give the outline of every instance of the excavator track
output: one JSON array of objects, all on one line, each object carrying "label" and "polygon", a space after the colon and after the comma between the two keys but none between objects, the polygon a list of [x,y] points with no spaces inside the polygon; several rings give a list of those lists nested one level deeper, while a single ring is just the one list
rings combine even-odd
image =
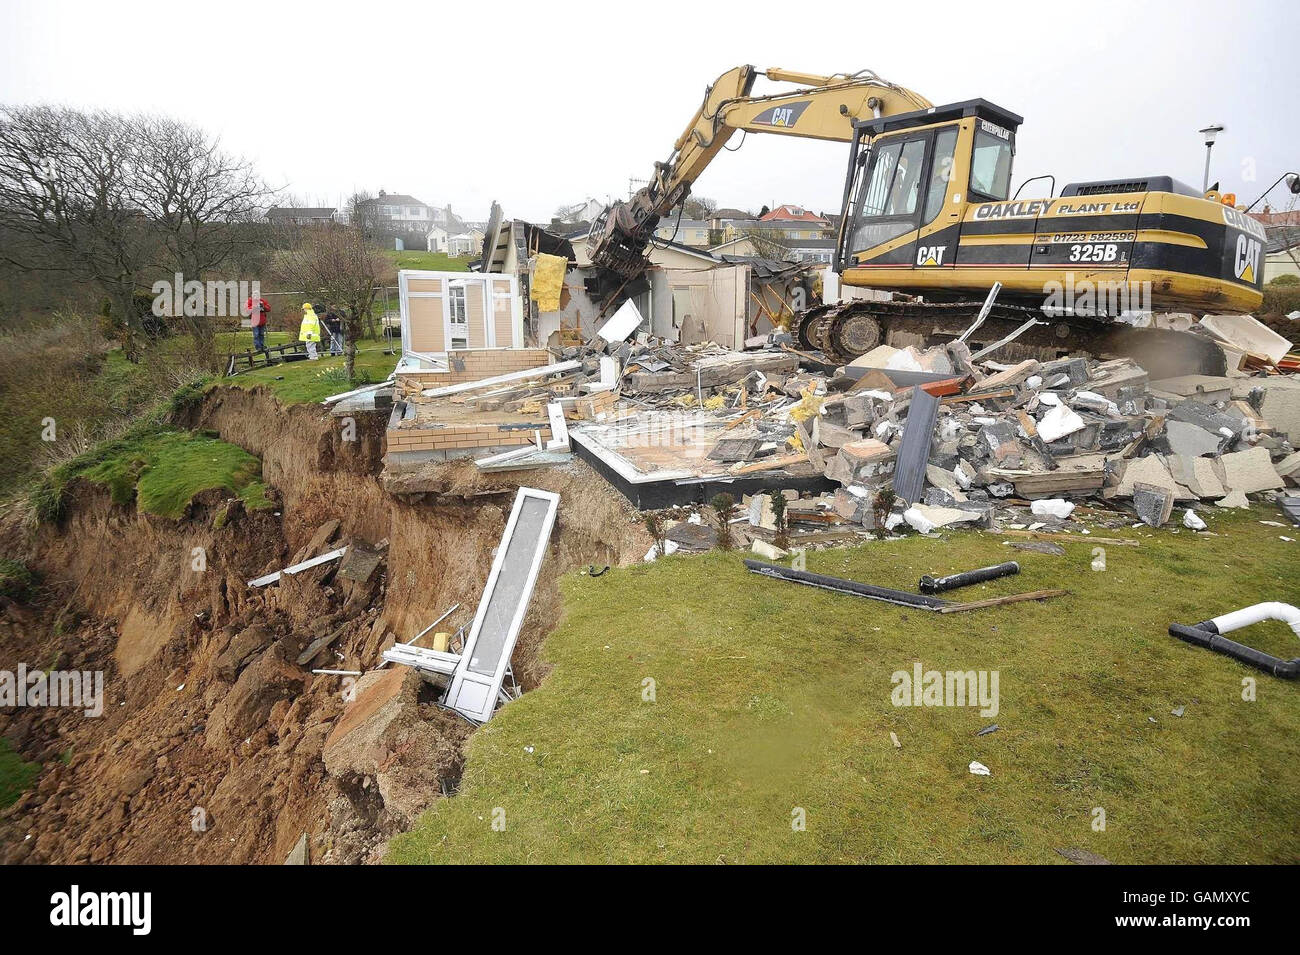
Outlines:
[{"label": "excavator track", "polygon": [[[973,353],[1007,336],[1033,317],[1041,322],[988,356],[998,362],[1015,362],[1031,358],[1046,361],[1081,355],[1101,359],[1128,357],[1138,362],[1155,379],[1191,374],[1223,375],[1226,367],[1223,352],[1212,341],[1193,334],[1165,329],[1141,328],[1102,319],[1052,317],[1030,305],[998,304],[967,342]],[[949,342],[968,328],[981,309],[983,302],[860,301],[818,306],[796,315],[790,329],[800,349],[820,351],[830,361],[844,365],[879,345],[928,347]]]}]

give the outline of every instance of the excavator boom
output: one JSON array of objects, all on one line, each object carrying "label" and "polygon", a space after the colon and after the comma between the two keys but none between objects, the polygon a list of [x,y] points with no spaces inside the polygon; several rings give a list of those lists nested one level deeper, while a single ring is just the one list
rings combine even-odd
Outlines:
[{"label": "excavator boom", "polygon": [[[640,276],[646,268],[646,249],[662,217],[686,199],[695,181],[736,131],[763,133],[845,142],[854,139],[854,121],[925,109],[932,105],[922,96],[886,81],[868,70],[849,75],[824,76],[777,69],[760,72],[748,65],[735,68],[720,76],[707,90],[703,103],[674,144],[668,161],[656,163],[653,178],[629,200],[608,207],[592,228],[589,244],[593,265],[611,270],[627,282]],[[760,74],[773,81],[803,84],[800,89],[769,95],[751,96],[753,84]]]}]

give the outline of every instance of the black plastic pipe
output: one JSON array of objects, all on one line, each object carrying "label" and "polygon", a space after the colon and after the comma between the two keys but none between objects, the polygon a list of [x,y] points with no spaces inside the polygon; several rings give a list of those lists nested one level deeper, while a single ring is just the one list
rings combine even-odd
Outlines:
[{"label": "black plastic pipe", "polygon": [[939,598],[879,587],[850,580],[811,573],[745,558],[744,564],[750,571],[767,576],[838,592],[920,609],[935,610],[948,606],[949,602]]},{"label": "black plastic pipe", "polygon": [[1218,633],[1217,628],[1211,620],[1191,626],[1174,623],[1168,627],[1169,634],[1185,641],[1228,656],[1278,677],[1289,679],[1300,677],[1300,659],[1285,660],[1227,638]]},{"label": "black plastic pipe", "polygon": [[1020,567],[1017,562],[1012,561],[996,565],[988,566],[969,571],[936,578],[931,575],[922,576],[919,583],[919,588],[923,593],[933,594],[1020,573]]}]

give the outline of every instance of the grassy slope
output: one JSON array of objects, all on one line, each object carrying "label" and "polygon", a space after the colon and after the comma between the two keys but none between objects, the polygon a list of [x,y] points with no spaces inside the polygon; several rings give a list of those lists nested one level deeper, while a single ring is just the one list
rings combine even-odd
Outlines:
[{"label": "grassy slope", "polygon": [[24,762],[18,754],[14,752],[8,740],[0,736],[0,810],[7,808],[33,783],[40,771],[40,766],[35,763]]},{"label": "grassy slope", "polygon": [[350,384],[344,376],[344,360],[342,356],[331,357],[322,349],[322,356],[317,362],[301,361],[284,363],[265,368],[257,368],[243,372],[233,377],[220,379],[216,384],[250,388],[263,385],[272,390],[281,401],[286,404],[317,402],[331,395],[347,391],[363,384],[383,381],[392,373],[399,356],[386,354],[386,346],[384,342],[363,341],[358,344],[355,367],[356,382]]},{"label": "grassy slope", "polygon": [[477,256],[454,257],[441,253],[413,250],[398,251],[386,250],[385,254],[391,259],[397,269],[429,270],[434,271],[468,271],[468,263]]},{"label": "grassy slope", "polygon": [[[461,793],[427,812],[413,831],[394,841],[389,858],[396,862],[645,861],[682,862],[1061,862],[1053,847],[1085,847],[1117,862],[1297,862],[1300,856],[1300,688],[1167,636],[1170,621],[1192,622],[1261,600],[1300,602],[1296,548],[1256,521],[1276,515],[1257,506],[1249,516],[1206,516],[1218,537],[1129,530],[1097,534],[1141,538],[1141,548],[1107,547],[1107,571],[1092,572],[1090,544],[1067,544],[1064,558],[1013,551],[998,536],[961,532],[941,541],[916,538],[809,554],[808,569],[913,591],[922,572],[952,572],[1016,557],[1024,572],[959,594],[963,600],[1063,585],[1074,593],[1056,600],[941,616],[761,578],[745,571],[737,554],[678,558],[564,581],[565,616],[542,650],[555,667],[540,688],[506,707],[472,738]],[[997,669],[1002,709],[995,718],[959,708],[895,708],[890,675],[920,660],[927,669]],[[1297,655],[1294,636],[1280,623],[1252,627],[1245,641],[1287,658]],[[1242,678],[1257,679],[1258,701],[1242,702]],[[791,831],[792,808],[807,810],[807,831]],[[657,703],[642,702],[642,680],[657,682]],[[1093,807],[1106,809],[1106,832],[1091,829]],[[492,831],[495,807],[505,809],[506,831]],[[991,767],[991,778],[968,773],[972,759]],[[972,734],[995,721],[1001,730],[983,738]]]},{"label": "grassy slope", "polygon": [[260,460],[242,449],[207,435],[167,429],[147,429],[99,447],[59,469],[49,480],[60,486],[77,477],[110,487],[115,502],[126,504],[134,498],[140,510],[171,519],[180,519],[193,497],[202,491],[218,488],[242,498],[248,507],[254,509],[271,505],[260,477]]}]

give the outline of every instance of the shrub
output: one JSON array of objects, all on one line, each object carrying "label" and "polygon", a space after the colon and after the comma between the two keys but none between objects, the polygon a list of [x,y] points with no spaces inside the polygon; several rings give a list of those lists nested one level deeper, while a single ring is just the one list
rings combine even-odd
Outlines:
[{"label": "shrub", "polygon": [[735,500],[732,495],[725,493],[719,493],[711,499],[710,504],[714,511],[718,534],[718,543],[721,549],[730,550],[733,545],[732,533],[730,523],[735,514],[736,508]]},{"label": "shrub", "polygon": [[38,580],[35,574],[21,561],[4,558],[0,558],[0,596],[20,601],[26,600],[31,594]]}]

